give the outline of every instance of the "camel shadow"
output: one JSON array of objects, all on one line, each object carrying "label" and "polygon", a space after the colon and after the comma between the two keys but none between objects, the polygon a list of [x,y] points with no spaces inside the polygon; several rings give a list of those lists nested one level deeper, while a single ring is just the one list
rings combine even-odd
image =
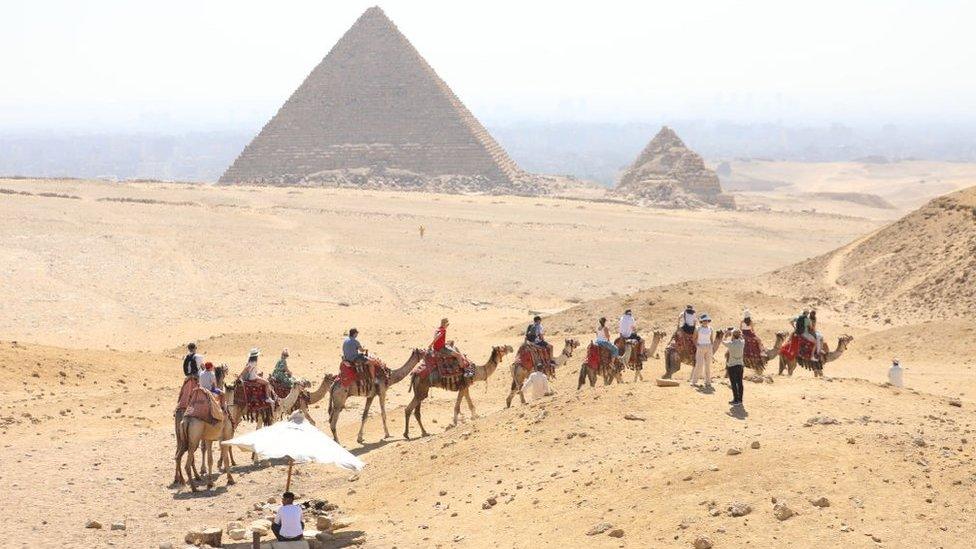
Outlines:
[{"label": "camel shadow", "polygon": [[404,439],[396,439],[392,438],[382,439],[375,442],[362,444],[360,447],[350,450],[353,455],[358,456],[368,453],[371,451],[381,448],[393,442],[399,441]]},{"label": "camel shadow", "polygon": [[735,419],[743,420],[747,418],[749,414],[744,407],[745,406],[740,405],[738,406],[731,406],[727,414],[729,416]]},{"label": "camel shadow", "polygon": [[186,491],[180,491],[173,494],[173,500],[187,500],[214,497],[227,493],[228,489],[226,485],[219,485],[210,490],[201,487],[198,492]]}]

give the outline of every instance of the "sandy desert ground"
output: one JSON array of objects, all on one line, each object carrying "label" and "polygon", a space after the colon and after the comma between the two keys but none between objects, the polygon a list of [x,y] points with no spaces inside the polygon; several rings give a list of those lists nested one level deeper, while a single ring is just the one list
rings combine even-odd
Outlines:
[{"label": "sandy desert ground", "polygon": [[[254,506],[281,491],[283,469],[238,457],[237,484],[201,495],[169,487],[173,470],[172,419],[184,342],[195,338],[209,359],[240,366],[250,346],[262,347],[266,372],[282,346],[292,350],[291,368],[316,383],[335,369],[342,333],[355,324],[371,350],[395,366],[428,340],[438,318],[449,315],[457,344],[480,363],[494,344],[515,344],[532,311],[545,313],[552,338],[591,339],[594,318],[633,307],[642,326],[670,329],[679,308],[691,301],[726,325],[736,322],[744,306],[751,310],[767,343],[799,307],[816,304],[829,340],[848,332],[856,341],[821,381],[806,371],[747,385],[745,413],[730,409],[724,380],[713,393],[635,383],[575,391],[579,354],[556,376],[554,396],[505,410],[510,376],[505,368],[472,390],[479,415],[449,429],[453,395],[435,390],[423,413],[431,437],[402,440],[406,382],[392,387],[389,402],[391,439],[384,440],[375,409],[362,446],[354,441],[363,402],[354,398],[342,417],[340,438],[368,467],[355,478],[326,467],[302,466],[295,481],[299,497],[334,501],[354,524],[333,546],[358,541],[370,547],[572,547],[689,547],[703,535],[717,546],[965,547],[976,534],[972,434],[976,389],[976,323],[957,314],[972,295],[952,277],[940,276],[932,239],[959,239],[960,247],[935,250],[954,268],[968,265],[971,193],[921,212],[893,230],[873,215],[758,212],[666,211],[570,200],[376,193],[311,189],[282,189],[27,180],[1,182],[0,201],[1,315],[0,320],[0,474],[7,519],[23,527],[6,541],[13,547],[150,547],[180,541],[190,527],[261,516]],[[908,389],[884,386],[885,372],[893,355],[907,363]],[[925,264],[909,281],[889,260],[893,256]],[[127,524],[123,531],[85,529],[88,519]],[[798,513],[784,522],[773,517],[773,498]],[[944,316],[911,310],[946,299]],[[732,502],[752,506],[744,517],[729,516]],[[663,371],[661,359],[651,359],[647,379]],[[327,413],[320,403],[311,412],[321,425]],[[613,526],[601,534],[587,535],[600,522]],[[828,508],[810,503],[827,497]]]}]

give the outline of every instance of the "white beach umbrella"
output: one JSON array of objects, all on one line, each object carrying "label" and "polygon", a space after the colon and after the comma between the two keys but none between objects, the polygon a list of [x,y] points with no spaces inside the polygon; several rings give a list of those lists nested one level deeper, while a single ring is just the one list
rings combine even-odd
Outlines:
[{"label": "white beach umbrella", "polygon": [[345,470],[360,471],[365,466],[364,462],[352,454],[319,429],[308,423],[300,411],[296,411],[290,418],[221,443],[255,453],[260,459],[289,458],[288,479],[286,483],[286,492],[290,489],[292,467],[294,463],[316,463],[331,464]]}]

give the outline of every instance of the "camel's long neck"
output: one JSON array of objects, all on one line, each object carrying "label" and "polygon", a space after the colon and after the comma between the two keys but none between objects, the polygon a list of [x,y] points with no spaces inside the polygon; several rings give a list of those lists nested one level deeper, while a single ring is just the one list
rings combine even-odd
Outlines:
[{"label": "camel's long neck", "polygon": [[417,365],[421,358],[421,354],[414,351],[404,364],[399,368],[391,372],[389,384],[392,385],[404,379],[413,369]]},{"label": "camel's long neck", "polygon": [[654,356],[664,336],[663,335],[655,334],[652,339],[650,347],[648,351],[648,356]]},{"label": "camel's long neck", "polygon": [[566,344],[563,349],[559,356],[555,357],[553,360],[557,366],[561,366],[565,364],[571,356],[572,350],[571,352],[572,346]]},{"label": "camel's long neck", "polygon": [[313,404],[322,400],[328,393],[330,387],[335,377],[333,374],[325,374],[319,387],[310,394],[310,402]]},{"label": "camel's long neck", "polygon": [[830,362],[835,360],[839,358],[845,351],[847,347],[848,343],[844,339],[839,339],[836,349],[827,353],[825,360],[825,362]]},{"label": "camel's long neck", "polygon": [[775,342],[772,348],[766,350],[766,361],[771,360],[778,356],[780,349],[782,345],[785,340],[785,334],[777,334]]},{"label": "camel's long neck", "polygon": [[476,373],[473,379],[477,381],[483,380],[487,380],[494,372],[497,368],[499,360],[497,351],[493,350],[487,362],[482,366],[476,368]]}]

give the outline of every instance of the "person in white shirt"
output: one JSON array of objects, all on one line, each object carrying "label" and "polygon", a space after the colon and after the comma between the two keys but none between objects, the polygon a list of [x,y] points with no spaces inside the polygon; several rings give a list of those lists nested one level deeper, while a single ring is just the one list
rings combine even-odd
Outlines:
[{"label": "person in white shirt", "polygon": [[638,341],[642,340],[636,331],[636,321],[630,309],[627,309],[619,321],[619,331],[620,337],[626,340]]},{"label": "person in white shirt", "polygon": [[617,358],[619,355],[619,349],[610,341],[609,330],[606,325],[607,318],[601,316],[596,332],[595,343],[600,346],[606,348],[611,354],[611,358]]},{"label": "person in white shirt", "polygon": [[551,394],[548,378],[543,371],[542,365],[537,365],[536,369],[531,373],[523,384],[522,389],[522,394],[527,394],[531,400],[535,400]]},{"label": "person in white shirt", "polygon": [[302,541],[304,534],[303,532],[304,524],[302,520],[302,510],[300,506],[294,504],[294,494],[291,492],[285,492],[282,496],[282,505],[277,512],[271,526],[272,531],[278,541]]},{"label": "person in white shirt", "polygon": [[693,306],[689,304],[679,317],[679,328],[687,334],[693,334],[696,327],[695,310]]},{"label": "person in white shirt", "polygon": [[699,321],[699,325],[693,335],[696,346],[695,366],[691,374],[690,381],[691,385],[696,386],[700,377],[704,374],[705,384],[706,389],[711,387],[710,365],[712,361],[713,353],[712,343],[713,331],[711,327],[711,318],[703,312]]},{"label": "person in white shirt", "polygon": [[199,387],[207,391],[216,394],[220,394],[220,390],[217,388],[216,381],[216,376],[214,370],[214,365],[210,362],[206,362],[203,367],[199,372]]}]

